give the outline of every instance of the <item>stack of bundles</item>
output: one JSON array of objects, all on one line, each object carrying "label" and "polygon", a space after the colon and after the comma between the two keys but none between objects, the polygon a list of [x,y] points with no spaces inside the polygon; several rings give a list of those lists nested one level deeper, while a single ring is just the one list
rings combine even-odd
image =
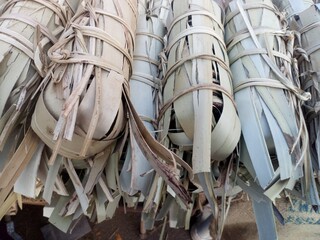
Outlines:
[{"label": "stack of bundles", "polygon": [[[184,157],[185,161],[191,162],[195,178],[185,176],[184,184],[191,187],[191,181],[200,191],[204,191],[214,213],[215,220],[214,225],[219,235],[222,229],[218,222],[219,210],[214,192],[214,188],[219,186],[218,181],[223,183],[229,173],[222,171],[223,167],[228,167],[228,161],[224,161],[232,154],[238,142],[240,135],[240,122],[238,118],[233,100],[233,94],[231,78],[226,50],[223,38],[224,32],[223,20],[224,16],[222,8],[214,1],[208,0],[193,0],[189,1],[172,1],[168,30],[168,45],[166,46],[167,68],[163,82],[163,95],[164,105],[160,112],[159,117],[162,123],[160,136],[161,140],[168,136],[178,154]],[[171,218],[178,222],[184,219],[174,219],[173,214],[178,215],[172,211]],[[179,206],[175,199],[173,194],[171,202]],[[225,198],[222,198],[223,207]],[[224,211],[222,209],[222,221]]]},{"label": "stack of bundles", "polygon": [[[62,32],[67,22],[71,12],[65,1],[55,1],[32,0],[28,1],[8,1],[2,8],[2,12],[0,18],[0,42],[1,46],[0,53],[0,142],[0,183],[0,204],[1,208],[0,219],[6,211],[15,200],[15,194],[11,192],[14,184],[28,163],[31,159],[32,155],[28,155],[37,148],[38,138],[31,131],[27,131],[30,125],[30,121],[35,102],[33,96],[41,81],[48,67],[49,60],[46,55],[46,51],[55,43]],[[15,188],[15,192],[20,193],[24,193],[24,188]],[[41,148],[41,143],[38,147]]]},{"label": "stack of bundles", "polygon": [[311,171],[308,144],[308,136],[301,108],[302,101],[310,100],[310,94],[303,92],[299,87],[298,79],[294,78],[291,70],[293,47],[293,36],[285,30],[287,26],[274,8],[271,0],[235,0],[229,4],[226,17],[226,41],[231,69],[233,74],[235,97],[241,122],[243,137],[241,142],[240,159],[244,167],[240,169],[238,182],[243,189],[247,191],[252,198],[260,239],[276,239],[276,234],[272,202],[283,190],[294,191],[302,188],[302,193],[318,201],[318,197],[313,192],[313,179]]},{"label": "stack of bundles", "polygon": [[[111,0],[101,0],[97,1],[83,1],[58,41],[48,52],[52,65],[45,79],[44,86],[36,105],[32,120],[32,129],[49,148],[42,155],[42,160],[47,166],[47,171],[42,172],[45,176],[45,183],[42,197],[48,202],[56,206],[49,220],[62,230],[67,231],[72,221],[84,213],[94,221],[100,222],[113,215],[121,196],[118,186],[118,167],[117,162],[127,136],[126,108],[123,102],[123,89],[128,86],[128,81],[132,71],[132,61],[137,13],[135,1],[128,0],[121,3]],[[65,185],[59,184],[61,175],[67,175],[69,180]],[[53,191],[57,192],[60,196],[58,200],[52,199]]]},{"label": "stack of bundles", "polygon": [[[129,83],[130,87],[130,98],[132,103],[144,124],[152,136],[156,138],[156,122],[159,106],[161,100],[160,81],[161,76],[160,65],[160,54],[164,46],[163,38],[165,34],[165,27],[157,15],[152,12],[154,6],[148,0],[148,4],[143,1],[139,1],[139,6],[144,6],[139,9],[139,15],[137,21],[137,25],[135,41],[135,47],[133,55],[133,72]],[[125,161],[120,174],[120,181],[122,192],[134,197],[131,200],[139,201],[139,192],[146,199],[147,205],[144,209],[145,215],[150,215],[152,210],[152,217],[143,221],[152,221],[143,228],[149,230],[153,228],[154,214],[157,210],[161,198],[154,199],[156,188],[151,188],[152,184],[157,184],[158,179],[163,182],[162,178],[156,177],[152,167],[138,146],[133,134],[130,134],[126,154]],[[129,205],[129,199],[125,196],[125,197]]]},{"label": "stack of bundles", "polygon": [[[299,33],[299,37],[297,39],[297,49],[298,63],[300,75],[301,86],[303,90],[310,92],[312,97],[310,101],[305,102],[304,111],[309,133],[310,146],[313,168],[319,172],[320,168],[320,133],[319,110],[320,92],[319,88],[320,74],[319,76],[320,68],[320,48],[318,36],[319,36],[320,24],[320,13],[319,15],[320,5],[316,4],[299,13],[292,22],[291,27]],[[317,203],[313,202],[314,206]]]}]

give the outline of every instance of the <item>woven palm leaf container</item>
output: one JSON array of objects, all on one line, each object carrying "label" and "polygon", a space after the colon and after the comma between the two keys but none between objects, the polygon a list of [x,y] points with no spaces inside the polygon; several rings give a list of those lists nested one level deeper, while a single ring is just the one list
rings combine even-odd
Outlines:
[{"label": "woven palm leaf container", "polygon": [[310,99],[310,94],[301,90],[297,76],[292,72],[293,40],[293,34],[287,31],[284,19],[275,9],[271,1],[267,0],[254,1],[248,0],[237,0],[229,3],[226,18],[226,36],[225,36],[233,79],[235,97],[241,122],[243,138],[240,143],[240,160],[244,167],[239,172],[238,184],[252,197],[260,239],[276,239],[276,233],[272,202],[284,190],[293,191],[304,189],[300,195],[313,196],[313,179],[310,167],[310,159],[308,141],[308,134],[301,107],[303,101]]}]

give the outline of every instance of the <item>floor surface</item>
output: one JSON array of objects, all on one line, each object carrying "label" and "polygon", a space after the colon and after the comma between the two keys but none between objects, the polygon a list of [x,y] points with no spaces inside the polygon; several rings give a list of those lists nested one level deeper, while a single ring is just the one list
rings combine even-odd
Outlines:
[{"label": "floor surface", "polygon": [[[114,218],[93,226],[92,231],[80,239],[83,240],[130,240],[144,239],[148,240],[159,239],[160,232],[162,228],[161,222],[154,230],[143,236],[139,235],[140,214],[138,210],[129,209],[125,215],[122,207],[118,208]],[[287,202],[279,202],[279,209],[283,214],[287,223],[283,226],[277,222],[279,240],[320,240],[320,214],[316,213],[306,206],[296,201],[293,206]],[[222,240],[258,240],[258,235],[250,200],[242,199],[232,204],[226,223]],[[37,206],[25,205],[23,209],[17,215],[11,218],[15,224],[16,232],[25,240],[40,240],[44,239],[41,232],[41,228],[48,224],[47,219],[42,216],[42,207]],[[181,229],[173,229],[166,227],[165,232],[168,240],[187,240],[191,239],[188,231]],[[5,233],[5,225],[3,219],[0,224],[0,240],[10,240]]]}]

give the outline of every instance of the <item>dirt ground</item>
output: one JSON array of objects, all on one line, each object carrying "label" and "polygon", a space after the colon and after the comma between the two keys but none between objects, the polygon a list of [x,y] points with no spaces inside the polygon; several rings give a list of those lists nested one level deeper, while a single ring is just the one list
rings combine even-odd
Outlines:
[{"label": "dirt ground", "polygon": [[[159,239],[160,232],[163,226],[160,224],[152,231],[145,236],[140,236],[139,232],[140,220],[140,216],[139,211],[128,210],[126,214],[124,213],[123,208],[118,208],[115,216],[112,220],[107,220],[99,224],[92,226],[92,232],[89,233],[81,238],[81,240],[114,240],[134,240],[141,239],[148,240]],[[16,232],[25,240],[43,240],[44,238],[40,229],[48,224],[47,218],[42,217],[42,207],[38,206],[25,205],[23,209],[19,211],[17,215],[12,217],[12,219],[15,225]],[[173,229],[166,227],[165,231],[167,235],[167,240],[191,239],[188,231],[181,229]],[[9,240],[10,236],[5,236],[5,224],[3,219],[0,226],[0,240]]]},{"label": "dirt ground", "polygon": [[[162,228],[161,222],[154,231],[149,232],[147,236],[139,236],[140,215],[139,210],[128,210],[125,215],[123,208],[119,207],[114,218],[93,226],[92,231],[80,239],[83,240],[131,240],[144,239],[148,240],[159,239],[160,232]],[[292,207],[287,203],[280,204],[280,211],[285,212],[284,216],[289,221],[283,226],[277,223],[279,240],[320,240],[320,225],[314,223],[320,222],[320,214],[313,213],[308,213],[309,210],[303,205],[296,203],[296,207]],[[244,200],[232,203],[225,227],[222,240],[258,240],[258,235],[256,225],[254,220],[254,216],[250,201]],[[37,206],[25,205],[22,211],[20,210],[18,214],[11,219],[15,222],[16,232],[25,240],[40,240],[44,239],[40,229],[48,224],[47,218],[42,217],[42,207]],[[191,239],[188,231],[181,229],[173,229],[166,227],[165,231],[167,235],[167,240],[187,240]],[[5,234],[5,225],[3,220],[0,224],[0,240],[10,240]],[[294,215],[294,221],[291,219]]]}]

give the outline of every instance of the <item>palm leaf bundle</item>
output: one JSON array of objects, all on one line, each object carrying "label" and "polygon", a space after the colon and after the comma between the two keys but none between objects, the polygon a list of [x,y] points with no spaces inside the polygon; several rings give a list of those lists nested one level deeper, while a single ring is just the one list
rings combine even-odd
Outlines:
[{"label": "palm leaf bundle", "polygon": [[[0,18],[1,69],[0,78],[0,143],[1,174],[0,177],[1,181],[0,192],[1,218],[5,212],[5,206],[10,206],[15,200],[15,194],[11,192],[14,184],[28,163],[31,159],[31,153],[37,149],[38,138],[28,129],[30,126],[30,120],[35,102],[34,95],[46,71],[49,61],[46,55],[46,51],[55,43],[62,32],[72,11],[69,6],[65,1],[41,1],[6,1],[2,7],[2,12]],[[17,189],[14,191],[20,193]]]},{"label": "palm leaf bundle", "polygon": [[[313,173],[311,172],[319,170],[319,159],[317,137],[318,122],[316,111],[317,99],[319,99],[317,77],[316,71],[317,65],[316,57],[317,55],[317,41],[309,39],[315,39],[318,20],[317,15],[317,6],[311,1],[304,1],[302,0],[293,2],[288,0],[286,1],[274,1],[281,11],[282,10],[286,12],[287,19],[289,23],[289,29],[295,32],[294,57],[298,60],[293,63],[293,71],[300,79],[301,88],[305,91],[311,93],[311,100],[304,102],[303,107],[305,118],[307,123],[309,139],[309,144],[308,159],[311,159],[312,166],[308,166],[312,169],[310,172],[310,194],[305,199],[309,204],[316,205],[318,204],[318,193],[316,184]],[[291,7],[280,9],[284,5],[291,5]]]},{"label": "palm leaf bundle", "polygon": [[122,93],[124,85],[127,85],[132,69],[132,55],[134,43],[134,34],[136,26],[136,6],[134,2],[129,0],[121,4],[115,0],[100,1],[82,1],[77,12],[71,20],[59,40],[48,52],[52,65],[45,79],[44,88],[39,97],[32,119],[32,128],[41,139],[52,151],[47,154],[48,173],[45,182],[43,197],[47,202],[51,202],[56,178],[61,174],[61,168],[66,172],[70,179],[66,186],[68,197],[60,197],[55,210],[59,212],[51,216],[49,221],[55,222],[57,217],[62,216],[79,216],[79,210],[98,222],[112,216],[121,196],[118,188],[117,163],[118,155],[123,147],[123,141],[119,141],[116,147],[117,139],[126,139],[126,116]]},{"label": "palm leaf bundle", "polygon": [[[164,42],[165,26],[159,16],[160,11],[152,12],[158,10],[157,6],[165,3],[162,1],[138,1],[139,14],[137,22],[137,26],[135,44],[135,49],[133,55],[133,73],[129,82],[130,88],[130,99],[140,118],[143,122],[145,126],[153,137],[157,136],[156,122],[159,106],[161,103],[161,83],[160,54],[164,46]],[[130,201],[135,201],[142,200],[138,197],[141,193],[145,200],[145,206],[142,214],[141,233],[145,233],[153,228],[155,219],[155,214],[160,203],[161,198],[155,196],[163,189],[163,184],[158,185],[161,187],[155,188],[159,183],[163,183],[163,179],[156,176],[154,170],[140,149],[132,133],[130,136],[126,153],[125,161],[120,174],[120,183],[123,192],[133,197]]]},{"label": "palm leaf bundle", "polygon": [[[147,15],[146,12],[138,15],[135,44],[136,46],[133,55],[133,72],[130,81],[130,98],[132,103],[144,124],[151,134],[155,137],[155,125],[157,113],[159,107],[160,71],[160,53],[163,48],[163,37],[165,33],[165,29],[164,26],[156,16]],[[139,191],[143,193],[144,197],[148,195],[151,182],[154,174],[147,174],[152,168],[138,146],[133,136],[131,134],[126,158],[120,177],[123,191],[127,192],[128,194],[133,195]]]},{"label": "palm leaf bundle", "polygon": [[[40,156],[47,165],[47,170],[43,173],[45,181],[42,197],[49,203],[53,204],[54,210],[48,220],[62,230],[67,231],[73,222],[83,213],[93,221],[99,222],[112,217],[123,193],[119,185],[119,179],[118,162],[125,144],[129,131],[147,158],[152,166],[182,199],[187,204],[191,199],[182,184],[175,177],[176,168],[188,167],[179,157],[157,142],[148,131],[141,120],[130,99],[128,82],[132,73],[132,65],[137,13],[134,1],[127,1],[121,4],[116,0],[104,0],[102,1],[83,1],[78,10],[56,44],[48,50],[48,54],[52,62],[51,67],[45,77],[43,88],[35,108],[32,120],[32,129],[51,150]],[[61,175],[69,175],[69,181],[61,184]],[[54,196],[53,192],[58,192],[58,199]]]},{"label": "palm leaf bundle", "polygon": [[[106,147],[114,143],[124,129],[124,109],[121,99],[121,86],[126,83],[131,72],[132,51],[134,38],[136,9],[133,3],[128,1],[121,8],[117,1],[106,2],[102,1],[83,1],[84,5],[73,18],[69,28],[62,35],[60,41],[51,48],[48,53],[54,65],[50,70],[52,74],[47,75],[48,83],[38,102],[33,119],[33,127],[36,133],[41,136],[45,143],[55,150],[53,156],[58,153],[72,159],[84,159],[100,152]],[[48,110],[45,115],[49,115],[59,120],[51,133],[46,132],[40,119],[44,107]],[[112,32],[111,37],[111,31],[118,28],[123,31]],[[52,101],[52,95],[58,103]],[[105,57],[113,56],[112,60]],[[102,109],[108,109],[107,113]]]},{"label": "palm leaf bundle", "polygon": [[218,217],[218,207],[213,189],[218,185],[216,181],[219,176],[219,165],[223,163],[235,149],[240,136],[240,124],[233,100],[233,93],[231,77],[226,50],[223,37],[224,33],[223,21],[224,17],[223,10],[215,1],[195,1],[171,1],[171,10],[169,14],[166,53],[167,60],[165,75],[163,82],[163,93],[164,105],[160,112],[161,125],[160,141],[168,137],[177,151],[186,161],[191,163],[195,178],[193,182],[200,190],[204,191],[213,211],[216,224]]},{"label": "palm leaf bundle", "polygon": [[297,31],[296,46],[296,52],[298,60],[299,72],[302,89],[311,93],[312,98],[303,105],[306,120],[308,128],[309,136],[312,165],[315,171],[319,171],[320,164],[319,137],[319,113],[318,115],[319,107],[318,108],[320,96],[319,93],[319,63],[320,51],[317,38],[318,34],[320,17],[319,12],[319,5],[315,4],[297,14],[290,27],[296,31]]},{"label": "palm leaf bundle", "polygon": [[275,10],[271,1],[267,0],[252,1],[237,0],[229,3],[226,18],[226,41],[231,70],[234,77],[233,81],[236,101],[241,122],[243,137],[241,141],[240,160],[244,167],[239,173],[238,183],[252,198],[260,239],[276,239],[276,234],[272,202],[284,190],[295,191],[297,187],[304,189],[299,194],[305,196],[312,192],[310,183],[313,179],[311,174],[308,144],[308,135],[301,107],[302,101],[310,100],[310,94],[303,92],[300,88],[298,80],[292,72],[293,37],[291,33],[286,31],[286,25],[281,16]]}]

